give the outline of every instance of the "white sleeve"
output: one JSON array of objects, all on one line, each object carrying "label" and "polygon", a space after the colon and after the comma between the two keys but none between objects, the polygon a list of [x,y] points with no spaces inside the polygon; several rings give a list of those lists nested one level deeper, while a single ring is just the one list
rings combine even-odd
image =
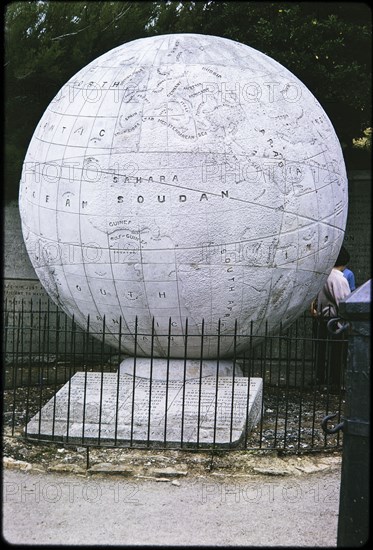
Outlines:
[{"label": "white sleeve", "polygon": [[334,299],[337,306],[339,306],[340,301],[347,297],[351,292],[348,282],[346,278],[342,276],[335,279],[331,282],[330,287],[330,291]]}]

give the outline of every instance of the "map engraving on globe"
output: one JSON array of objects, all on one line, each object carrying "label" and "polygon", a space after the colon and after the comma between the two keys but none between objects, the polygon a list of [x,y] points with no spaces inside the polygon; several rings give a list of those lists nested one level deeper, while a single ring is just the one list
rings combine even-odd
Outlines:
[{"label": "map engraving on globe", "polygon": [[[35,131],[24,162],[19,201],[25,244],[37,275],[52,299],[85,328],[89,316],[91,330],[102,333],[105,318],[105,342],[118,346],[118,326],[122,318],[121,350],[134,354],[135,330],[138,335],[136,352],[141,355],[167,356],[168,339],[165,335],[171,325],[170,357],[184,357],[186,320],[189,334],[217,334],[220,319],[220,356],[229,357],[248,341],[231,337],[237,322],[238,335],[248,335],[251,323],[259,334],[267,320],[272,327],[289,324],[306,308],[328,276],[342,244],[347,214],[347,180],[340,144],[329,119],[311,92],[290,72],[274,60],[248,46],[224,38],[193,34],[175,34],[139,39],[116,48],[97,58],[68,81],[49,105]],[[217,357],[217,337],[206,337],[203,358]],[[187,357],[200,357],[200,340],[189,337]],[[153,324],[155,339],[149,338]]]}]

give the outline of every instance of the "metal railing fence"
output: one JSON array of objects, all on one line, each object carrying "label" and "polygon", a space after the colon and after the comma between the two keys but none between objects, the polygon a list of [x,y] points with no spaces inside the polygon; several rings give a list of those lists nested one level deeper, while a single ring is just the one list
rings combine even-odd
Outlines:
[{"label": "metal railing fence", "polygon": [[[236,326],[234,332],[227,335],[183,334],[186,351],[189,339],[200,339],[201,357],[196,360],[201,369],[192,381],[186,378],[187,359],[183,357],[179,380],[173,379],[172,356],[162,358],[167,372],[162,384],[155,376],[156,358],[150,358],[150,377],[147,381],[136,373],[136,365],[143,358],[134,356],[134,377],[117,369],[127,354],[106,344],[105,318],[99,332],[91,330],[89,317],[85,331],[56,306],[14,301],[5,303],[3,314],[3,422],[5,435],[48,441],[120,447],[148,447],[205,449],[217,447],[293,451],[337,449],[342,447],[342,433],[326,437],[319,425],[326,414],[337,410],[342,416],[344,404],[344,375],[346,360],[346,337],[336,337],[326,332],[322,323],[304,312],[290,327],[271,334],[267,324],[258,335],[253,324],[245,337],[248,344],[244,352],[233,352],[233,380],[228,390],[219,383],[228,383],[222,372],[223,359],[218,356],[214,362],[216,371],[210,381],[205,379],[203,354],[204,338],[215,337],[219,351],[219,338],[232,338],[237,346],[241,336]],[[251,383],[262,378],[262,402],[254,423],[249,418]],[[167,339],[181,337],[173,335],[171,321],[168,332],[160,335],[153,330],[149,335],[136,330],[135,339],[162,337]],[[127,336],[120,321],[116,335],[119,342]],[[192,406],[197,410],[192,421],[190,415]],[[243,436],[235,437],[236,429],[241,429]],[[72,425],[78,426],[78,437],[74,431]],[[221,436],[227,425],[229,433]],[[161,398],[159,384],[163,385]],[[173,409],[177,401],[179,409]]]}]

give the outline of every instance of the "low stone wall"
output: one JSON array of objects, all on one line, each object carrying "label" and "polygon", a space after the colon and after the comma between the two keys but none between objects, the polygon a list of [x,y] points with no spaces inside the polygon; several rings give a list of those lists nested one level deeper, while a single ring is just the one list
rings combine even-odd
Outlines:
[{"label": "low stone wall", "polygon": [[349,203],[347,223],[344,241],[344,245],[349,252],[351,257],[349,268],[354,272],[357,286],[359,286],[371,278],[371,230],[372,226],[371,211],[371,203],[372,175],[370,171],[366,170],[357,170],[349,172],[348,176],[349,182]]}]

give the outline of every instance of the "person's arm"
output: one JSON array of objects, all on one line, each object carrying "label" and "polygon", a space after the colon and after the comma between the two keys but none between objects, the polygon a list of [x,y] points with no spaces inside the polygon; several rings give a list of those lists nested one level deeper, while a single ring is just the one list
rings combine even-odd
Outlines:
[{"label": "person's arm", "polygon": [[310,312],[312,317],[318,317],[318,311],[317,296],[311,303],[310,308]]}]

